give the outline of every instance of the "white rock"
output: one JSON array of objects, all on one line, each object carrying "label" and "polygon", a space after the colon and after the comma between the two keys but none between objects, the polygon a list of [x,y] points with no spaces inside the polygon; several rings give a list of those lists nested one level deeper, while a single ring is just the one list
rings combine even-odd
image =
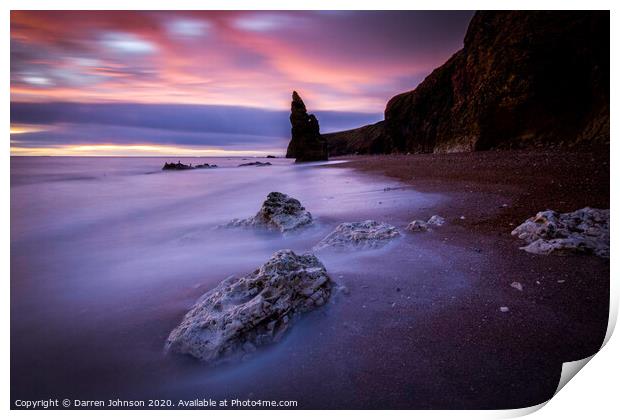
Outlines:
[{"label": "white rock", "polygon": [[517,281],[513,282],[512,282],[510,286],[520,291],[523,291],[523,285],[519,282],[515,282]]},{"label": "white rock", "polygon": [[509,311],[509,308],[505,306],[503,306],[499,308],[500,311],[504,313]]},{"label": "white rock", "polygon": [[234,219],[225,226],[228,227],[259,227],[277,230],[284,233],[298,228],[310,225],[313,221],[311,213],[306,210],[298,200],[280,192],[270,192],[267,197],[258,213],[254,216],[246,219]]},{"label": "white rock", "polygon": [[445,219],[442,217],[437,215],[433,215],[427,222],[427,225],[437,226],[441,226],[445,224]]},{"label": "white rock", "polygon": [[610,237],[609,224],[609,210],[594,209],[587,207],[570,213],[560,213],[550,210],[540,212],[517,227],[512,231],[512,235],[526,241],[527,245],[521,248],[527,252],[546,255],[553,253],[592,253],[603,258],[609,258],[609,241]]},{"label": "white rock", "polygon": [[253,272],[241,278],[229,277],[212,290],[202,296],[185,316],[182,321],[170,334],[166,343],[166,350],[177,353],[187,354],[206,362],[214,362],[224,357],[230,358],[254,351],[256,347],[278,341],[293,322],[294,315],[311,310],[325,303],[331,295],[332,283],[322,263],[312,254],[297,255],[292,250],[282,250],[273,254],[269,260]]},{"label": "white rock", "polygon": [[353,250],[366,249],[376,249],[384,246],[392,240],[400,236],[398,229],[391,225],[371,220],[361,222],[341,223],[338,227],[316,245],[313,249],[318,251],[327,248],[334,248],[340,250],[355,249]]}]

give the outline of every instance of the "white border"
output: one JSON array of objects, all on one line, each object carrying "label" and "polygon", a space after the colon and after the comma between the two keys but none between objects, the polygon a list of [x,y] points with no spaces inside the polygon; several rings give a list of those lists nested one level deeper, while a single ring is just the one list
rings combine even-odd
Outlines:
[{"label": "white border", "polygon": [[[0,390],[3,397],[1,401],[3,410],[9,410],[9,344],[6,337],[10,337],[10,286],[9,282],[10,222],[9,204],[10,194],[9,128],[10,80],[9,62],[10,44],[10,9],[64,9],[93,10],[112,9],[121,10],[144,9],[154,10],[245,9],[297,10],[310,9],[396,10],[403,9],[432,10],[535,9],[594,9],[611,10],[612,46],[619,46],[617,25],[620,20],[614,6],[618,2],[593,0],[587,1],[510,0],[498,1],[446,1],[420,2],[384,0],[380,2],[344,0],[323,0],[311,2],[299,0],[231,1],[153,0],[149,1],[109,0],[91,0],[87,2],[75,0],[39,1],[33,0],[9,1],[3,2],[2,20],[4,35],[2,39],[4,63],[2,67],[2,78],[5,84],[5,98],[0,104],[4,120],[6,142],[4,152],[0,157],[0,164],[4,171],[0,187],[4,198],[2,209],[3,222],[2,261],[0,267],[4,283],[3,306],[4,344],[1,351],[6,368]],[[607,418],[618,414],[616,383],[618,383],[620,345],[616,337],[578,374],[578,379],[572,381],[535,415],[539,419],[552,418],[581,419],[587,416],[595,418]],[[285,411],[219,412],[211,411],[171,412],[167,411],[117,412],[111,414],[116,417],[163,418],[180,415],[197,418],[240,418],[250,416],[255,420],[291,417],[310,419],[317,415],[339,417],[353,415],[357,418],[368,419],[386,415],[396,418],[443,418],[447,416],[462,418],[502,418],[520,416],[536,410],[541,406],[527,409],[504,411],[367,411],[362,412],[334,411],[317,413],[306,411],[292,413]],[[22,418],[31,418],[42,415],[60,419],[69,418],[108,418],[111,412],[55,411],[10,411],[11,416]],[[618,303],[618,290],[617,283],[618,265],[613,258],[611,264],[612,303],[610,324],[607,341],[616,322]],[[618,173],[615,167],[618,155],[618,149],[612,141],[611,154],[611,178]],[[617,196],[617,186],[612,184],[612,220],[616,221]],[[615,99],[617,95],[617,85],[612,77],[611,84],[611,109],[613,114]],[[618,73],[617,54],[611,54],[612,74]],[[616,249],[616,225],[612,221],[612,251]],[[614,119],[612,115],[612,132]]]}]

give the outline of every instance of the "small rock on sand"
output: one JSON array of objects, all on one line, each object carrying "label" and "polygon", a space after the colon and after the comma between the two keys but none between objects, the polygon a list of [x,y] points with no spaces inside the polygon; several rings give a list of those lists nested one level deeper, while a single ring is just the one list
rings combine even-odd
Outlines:
[{"label": "small rock on sand", "polygon": [[428,226],[427,223],[421,220],[415,220],[408,224],[406,228],[406,230],[414,232],[423,232],[428,230]]},{"label": "small rock on sand", "polygon": [[433,215],[427,222],[428,225],[435,226],[441,226],[445,224],[445,219],[442,217],[437,215]]},{"label": "small rock on sand", "polygon": [[500,312],[501,312],[505,313],[509,311],[509,308],[507,306],[503,306],[499,308]]},{"label": "small rock on sand", "polygon": [[414,232],[423,232],[431,230],[431,227],[437,227],[441,226],[446,223],[443,217],[437,215],[433,215],[429,220],[425,222],[421,220],[415,220],[408,224],[406,230]]},{"label": "small rock on sand", "polygon": [[609,258],[609,243],[610,239],[609,220],[609,210],[596,209],[587,207],[568,213],[560,213],[550,210],[540,212],[517,227],[512,231],[512,235],[525,241],[529,244],[521,248],[530,253],[547,255],[553,253],[561,254],[572,253],[592,253],[603,258]]},{"label": "small rock on sand", "polygon": [[520,291],[523,291],[523,285],[519,282],[515,282],[517,281],[513,282],[512,282],[510,286]]}]

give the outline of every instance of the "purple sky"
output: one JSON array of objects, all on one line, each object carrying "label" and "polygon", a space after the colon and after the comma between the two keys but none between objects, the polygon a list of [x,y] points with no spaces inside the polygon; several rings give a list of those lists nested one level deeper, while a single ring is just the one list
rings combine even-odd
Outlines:
[{"label": "purple sky", "polygon": [[317,114],[323,132],[351,128],[380,120],[387,100],[395,94],[412,89],[430,72],[460,48],[472,12],[164,12],[68,12],[12,11],[11,16],[11,143],[13,155],[28,154],[213,154],[282,152],[289,135],[288,111],[292,89],[299,91],[310,111]]}]

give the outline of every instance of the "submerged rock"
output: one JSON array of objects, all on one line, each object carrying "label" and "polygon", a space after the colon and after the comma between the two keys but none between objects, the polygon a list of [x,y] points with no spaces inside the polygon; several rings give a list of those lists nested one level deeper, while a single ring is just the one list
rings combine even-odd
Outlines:
[{"label": "submerged rock", "polygon": [[259,227],[278,230],[282,232],[287,232],[302,227],[310,225],[313,221],[311,213],[306,210],[298,200],[280,192],[270,192],[261,207],[261,208],[255,216],[245,219],[234,219],[226,226],[231,227]]},{"label": "submerged rock", "polygon": [[391,225],[371,220],[361,222],[341,223],[338,227],[316,245],[313,249],[318,250],[326,248],[333,248],[342,250],[351,249],[374,249],[383,247],[392,240],[400,236],[398,229]]},{"label": "submerged rock", "polygon": [[238,165],[239,167],[254,166],[262,167],[263,166],[271,166],[272,164],[268,162],[264,162],[256,161],[254,162],[246,163]]},{"label": "submerged rock", "polygon": [[207,163],[201,164],[194,166],[190,163],[191,164],[184,164],[179,161],[176,163],[172,162],[170,163],[166,162],[162,168],[162,170],[184,170],[213,168],[217,168],[217,165],[211,165]]},{"label": "submerged rock", "polygon": [[180,161],[176,163],[172,162],[171,163],[165,162],[164,167],[163,165],[162,170],[185,170],[194,169],[191,164],[188,165],[184,164],[183,165]]},{"label": "submerged rock", "polygon": [[316,117],[312,114],[308,114],[305,105],[303,101],[295,90],[292,95],[290,120],[291,124],[291,140],[287,149],[286,158],[296,158],[296,162],[324,161],[328,159],[327,142],[320,133],[319,123]]},{"label": "submerged rock", "polygon": [[165,346],[167,351],[190,355],[205,362],[214,362],[224,358],[232,358],[253,352],[256,348],[279,340],[295,319],[298,314],[312,310],[325,304],[331,295],[332,283],[323,264],[312,254],[297,255],[292,250],[279,250],[269,260],[253,272],[241,278],[230,277],[226,279],[215,288],[201,297],[185,316],[180,324],[170,333]]},{"label": "submerged rock", "polygon": [[609,242],[610,238],[609,223],[609,210],[595,209],[587,207],[568,213],[560,213],[550,210],[540,212],[513,230],[511,234],[525,241],[529,244],[521,248],[527,252],[546,255],[553,253],[592,253],[603,258],[609,258]]},{"label": "submerged rock", "polygon": [[209,163],[203,163],[205,164],[200,164],[195,166],[196,169],[208,169],[217,168],[217,165],[213,164],[214,165],[207,164]]}]

